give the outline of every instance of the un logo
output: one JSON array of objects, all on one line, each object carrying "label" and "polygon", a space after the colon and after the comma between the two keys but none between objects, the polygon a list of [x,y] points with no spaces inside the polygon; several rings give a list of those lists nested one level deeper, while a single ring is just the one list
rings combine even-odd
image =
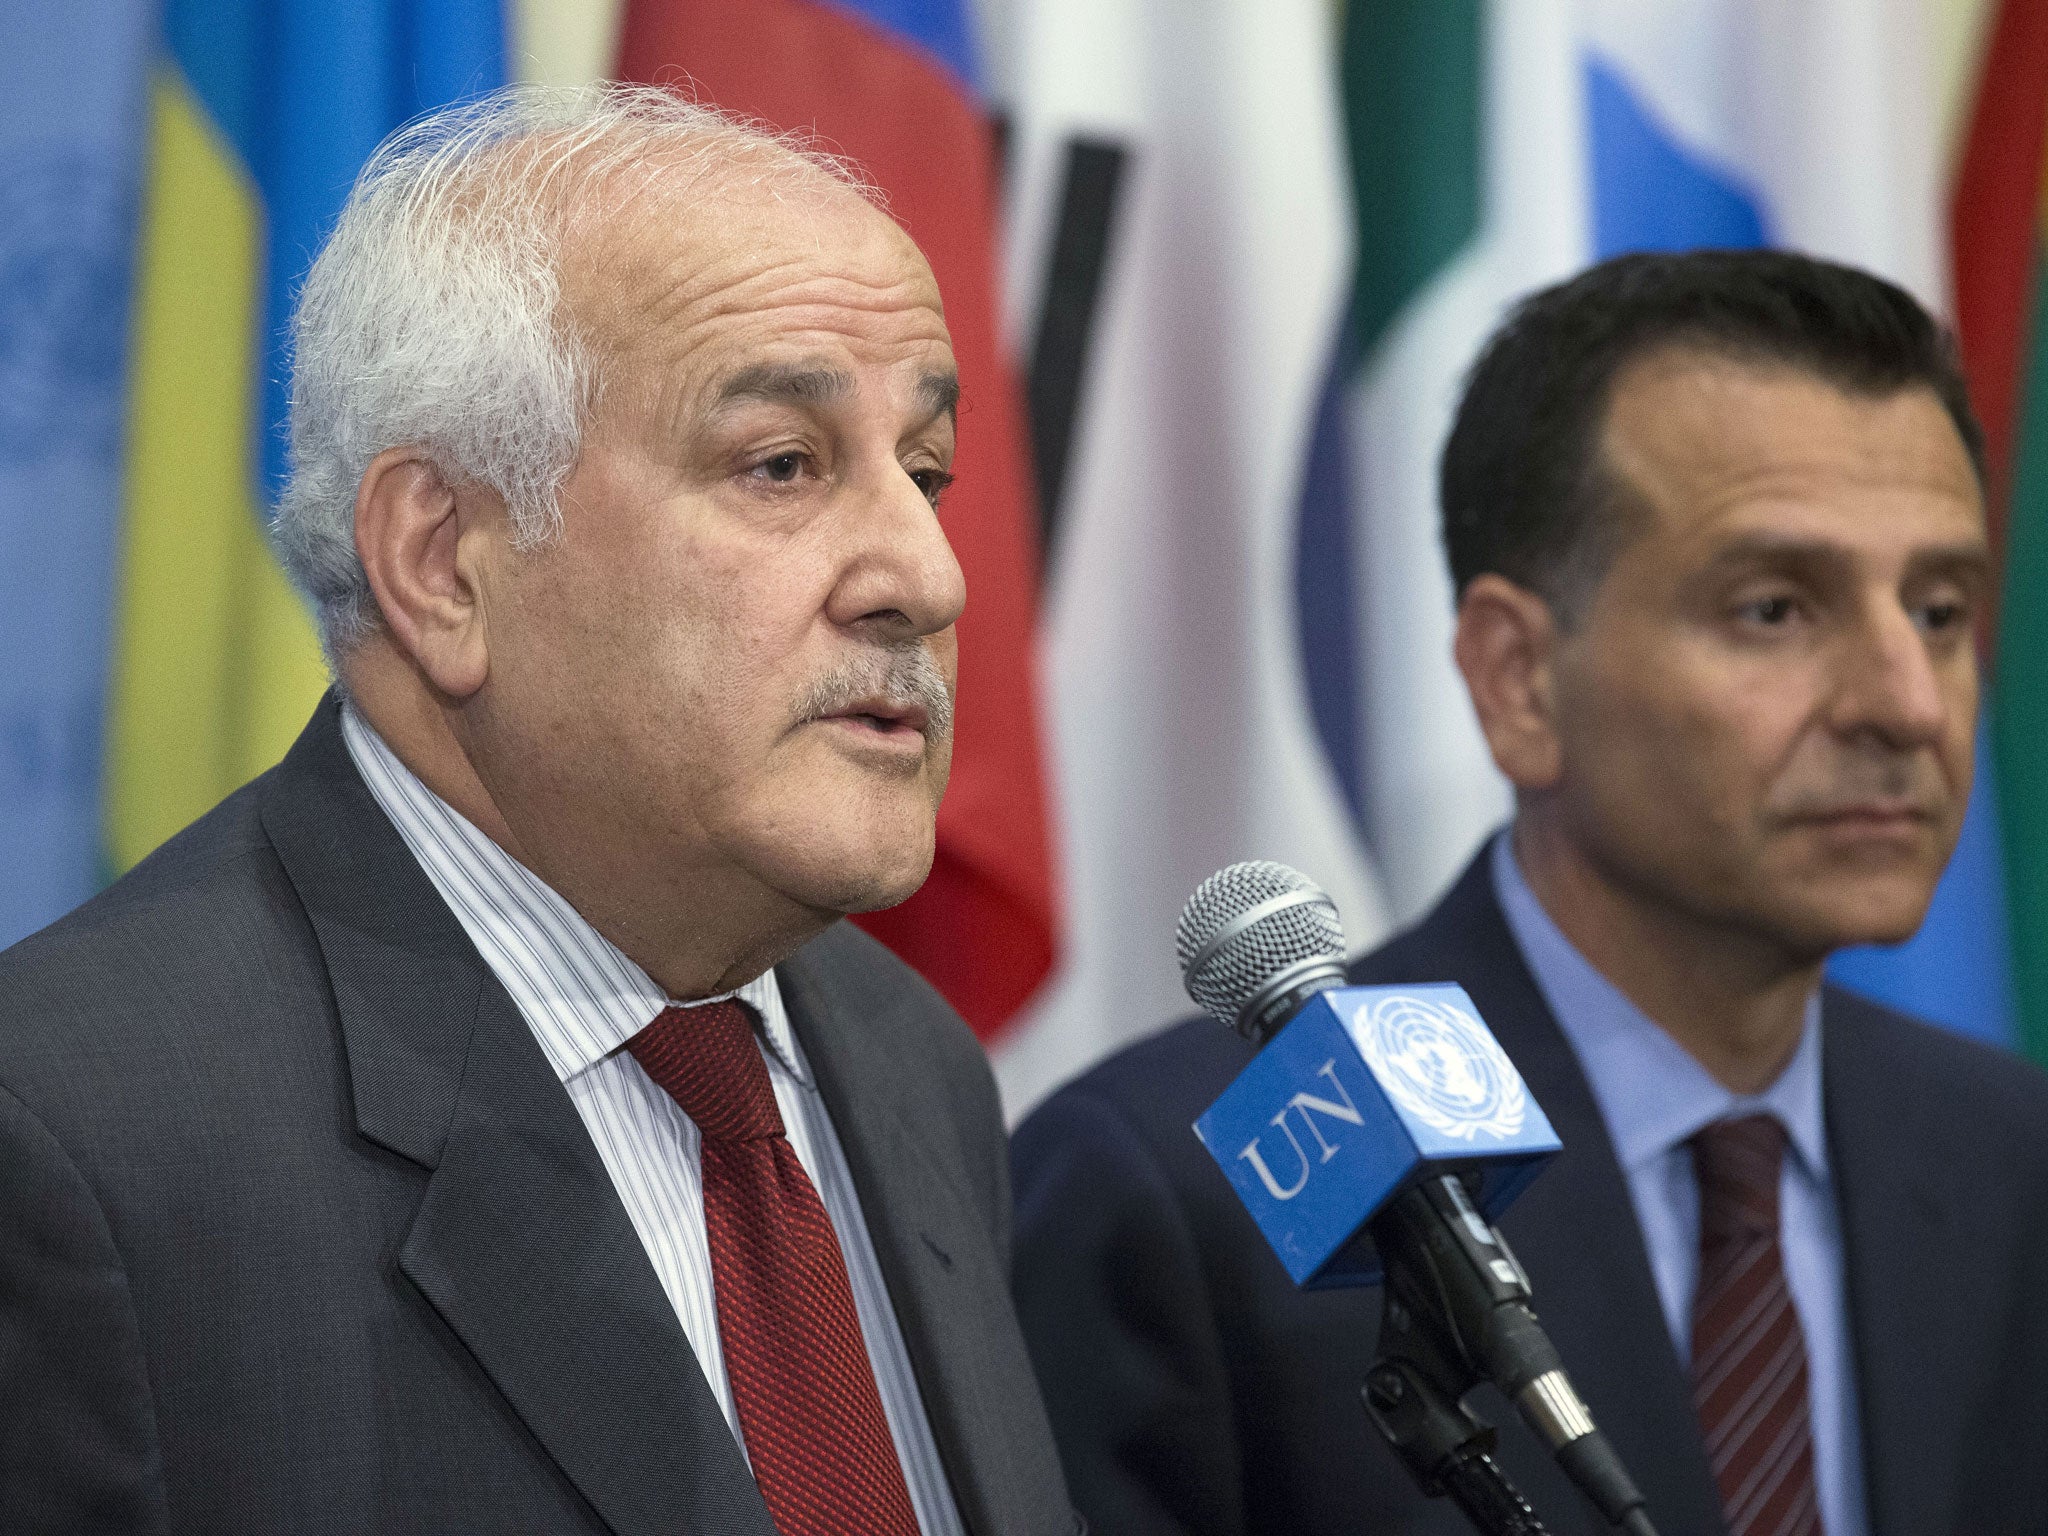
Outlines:
[{"label": "un logo", "polygon": [[1359,1007],[1352,1019],[1352,1036],[1383,1087],[1402,1109],[1440,1133],[1468,1142],[1481,1135],[1504,1138],[1521,1130],[1527,1109],[1526,1091],[1516,1067],[1476,1017],[1452,1003],[1412,994],[1377,995]]}]

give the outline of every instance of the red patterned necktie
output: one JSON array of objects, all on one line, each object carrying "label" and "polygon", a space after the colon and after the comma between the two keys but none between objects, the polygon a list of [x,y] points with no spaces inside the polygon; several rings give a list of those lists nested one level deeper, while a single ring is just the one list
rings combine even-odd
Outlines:
[{"label": "red patterned necktie", "polygon": [[1730,1536],[1818,1536],[1821,1530],[1812,1449],[1807,1362],[1803,1334],[1785,1276],[1779,1232],[1779,1188],[1787,1135],[1775,1117],[1759,1115],[1709,1124],[1691,1142],[1700,1195],[1700,1273],[1693,1314],[1692,1351],[1695,1402]]},{"label": "red patterned necktie", "polygon": [[746,1004],[724,1001],[685,1009],[670,1006],[627,1045],[634,1057],[695,1123],[701,1135],[702,1187],[723,1357],[752,1468],[780,1536],[917,1536],[919,1530],[861,1330],[844,1261],[827,1212],[788,1140]]}]

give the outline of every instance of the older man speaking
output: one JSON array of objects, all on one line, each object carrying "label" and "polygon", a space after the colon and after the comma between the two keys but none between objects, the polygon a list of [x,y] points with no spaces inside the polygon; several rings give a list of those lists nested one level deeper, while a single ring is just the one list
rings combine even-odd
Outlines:
[{"label": "older man speaking", "polygon": [[953,454],[957,382],[935,282],[913,244],[837,164],[655,91],[503,94],[408,129],[372,159],[300,301],[281,549],[317,610],[339,685],[288,756],[92,903],[0,957],[0,1529],[29,1532],[721,1532],[792,1536],[1066,1533],[1074,1520],[1005,1290],[1008,1194],[998,1105],[973,1040],[929,988],[838,918],[903,900],[926,876],[947,768],[960,576],[936,512]]}]

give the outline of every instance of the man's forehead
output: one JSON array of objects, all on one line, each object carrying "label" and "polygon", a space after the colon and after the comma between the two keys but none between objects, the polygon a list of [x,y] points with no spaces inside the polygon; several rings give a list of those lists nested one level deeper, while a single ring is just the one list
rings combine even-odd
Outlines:
[{"label": "man's forehead", "polygon": [[906,387],[937,416],[951,405],[953,359],[935,282],[920,252],[887,217],[847,188],[836,188],[834,197],[777,199],[743,189],[712,200],[638,209],[607,242],[597,242],[565,294],[575,323],[596,345],[608,374],[606,392],[624,390],[670,423],[748,399],[822,405],[860,377],[867,388],[881,370],[891,392]]},{"label": "man's forehead", "polygon": [[602,201],[575,219],[562,256],[567,297],[580,322],[599,325],[620,321],[640,335],[649,323],[695,318],[700,310],[738,310],[801,298],[806,283],[828,298],[836,280],[840,297],[863,302],[854,289],[866,289],[876,304],[939,306],[937,287],[921,252],[896,224],[851,186],[821,181],[785,188],[730,175],[643,183],[632,197]]},{"label": "man's forehead", "polygon": [[1848,505],[1869,513],[1915,513],[1938,523],[1968,526],[1982,524],[1981,494],[1966,446],[1938,395],[1928,386],[1912,385],[1884,395],[1852,392],[1790,365],[1755,364],[1697,353],[1669,352],[1633,362],[1617,378],[1600,446],[1606,468],[1668,530],[1703,532],[1707,526],[1766,524],[1807,507],[1819,515],[1829,505]]}]

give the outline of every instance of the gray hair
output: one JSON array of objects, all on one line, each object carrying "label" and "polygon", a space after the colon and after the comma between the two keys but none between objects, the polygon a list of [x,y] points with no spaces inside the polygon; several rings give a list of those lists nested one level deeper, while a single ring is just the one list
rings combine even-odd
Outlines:
[{"label": "gray hair", "polygon": [[599,392],[601,358],[561,303],[561,255],[572,219],[616,209],[652,186],[760,186],[777,195],[834,186],[877,197],[849,166],[805,143],[654,87],[607,84],[578,88],[515,86],[420,119],[387,138],[366,164],[300,293],[294,318],[289,415],[290,466],[272,534],[285,569],[316,610],[324,650],[335,664],[380,618],[354,539],[355,493],[372,459],[388,449],[412,445],[453,484],[481,484],[503,498],[518,546],[537,547],[560,527],[559,494],[579,455],[583,431]]}]

